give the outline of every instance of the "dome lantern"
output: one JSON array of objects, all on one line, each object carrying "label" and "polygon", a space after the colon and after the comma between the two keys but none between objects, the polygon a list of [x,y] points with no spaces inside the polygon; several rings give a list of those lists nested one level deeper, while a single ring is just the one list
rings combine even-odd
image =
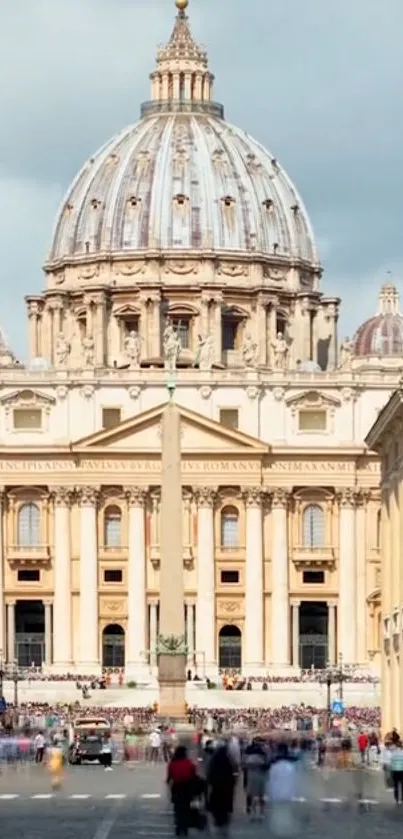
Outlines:
[{"label": "dome lantern", "polygon": [[220,118],[224,117],[223,106],[212,101],[214,76],[209,71],[207,51],[194,41],[190,28],[187,14],[188,0],[176,0],[177,13],[172,34],[167,44],[159,48],[157,55],[157,68],[150,74],[151,86],[151,101],[143,103],[141,110],[142,117],[164,112],[199,112],[212,114]]}]

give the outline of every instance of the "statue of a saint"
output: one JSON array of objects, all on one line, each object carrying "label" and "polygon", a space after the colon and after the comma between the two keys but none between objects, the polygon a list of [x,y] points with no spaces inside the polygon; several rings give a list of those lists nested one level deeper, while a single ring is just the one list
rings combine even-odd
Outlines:
[{"label": "statue of a saint", "polygon": [[130,369],[138,369],[140,365],[141,345],[141,340],[139,335],[137,331],[131,330],[125,340],[125,354],[129,361],[129,365]]},{"label": "statue of a saint", "polygon": [[163,338],[164,364],[165,370],[172,372],[175,370],[181,346],[176,332],[171,323],[168,322],[165,328]]},{"label": "statue of a saint", "polygon": [[204,338],[199,334],[198,339],[199,342],[195,360],[198,364],[200,370],[206,371],[211,370],[214,360],[214,338],[209,332]]},{"label": "statue of a saint", "polygon": [[83,358],[84,368],[94,367],[94,338],[90,335],[84,338],[82,343],[83,347]]},{"label": "statue of a saint", "polygon": [[340,347],[339,368],[344,369],[350,369],[353,354],[353,350],[354,342],[347,336],[343,341]]},{"label": "statue of a saint", "polygon": [[287,341],[286,341],[282,332],[278,332],[275,340],[272,344],[273,354],[273,366],[274,370],[285,371],[287,365],[288,347]]},{"label": "statue of a saint", "polygon": [[245,334],[244,340],[242,346],[242,357],[244,362],[247,367],[255,367],[257,362],[257,355],[258,345],[253,339],[249,332]]},{"label": "statue of a saint", "polygon": [[63,333],[59,333],[56,339],[55,348],[55,358],[57,367],[65,367],[67,362],[70,350],[70,345]]}]

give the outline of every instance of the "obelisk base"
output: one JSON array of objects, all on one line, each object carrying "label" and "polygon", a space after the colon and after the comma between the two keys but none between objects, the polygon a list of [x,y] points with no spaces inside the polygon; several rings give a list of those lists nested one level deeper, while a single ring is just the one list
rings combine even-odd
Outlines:
[{"label": "obelisk base", "polygon": [[186,691],[186,655],[180,653],[176,654],[166,654],[162,653],[158,657],[159,706],[159,715],[165,717],[177,718],[184,719],[186,710],[185,689]]}]

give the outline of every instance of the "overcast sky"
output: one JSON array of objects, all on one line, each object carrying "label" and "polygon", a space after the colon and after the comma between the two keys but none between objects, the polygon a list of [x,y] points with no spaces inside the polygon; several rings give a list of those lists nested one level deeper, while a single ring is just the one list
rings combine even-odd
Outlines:
[{"label": "overcast sky", "polygon": [[[340,333],[344,336],[375,310],[378,286],[391,270],[393,280],[403,292],[403,165],[402,156],[403,0],[213,0],[190,0],[190,17],[195,38],[208,47],[211,68],[216,76],[215,98],[225,104],[227,118],[257,138],[281,161],[301,192],[311,217],[324,267],[323,291],[344,297]],[[153,68],[156,45],[168,39],[173,23],[173,0],[14,0],[0,5],[0,321],[17,352],[25,356],[27,328],[23,295],[40,291],[44,285],[41,267],[45,259],[58,206],[73,176],[85,161],[107,139],[138,118],[140,101],[149,98],[148,74]]]}]

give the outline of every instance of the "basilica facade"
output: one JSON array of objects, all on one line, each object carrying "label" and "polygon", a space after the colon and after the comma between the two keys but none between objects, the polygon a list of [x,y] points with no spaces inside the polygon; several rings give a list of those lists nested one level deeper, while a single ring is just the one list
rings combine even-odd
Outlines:
[{"label": "basilica facade", "polygon": [[378,667],[380,651],[380,473],[378,457],[363,440],[400,378],[403,354],[403,323],[396,289],[388,283],[380,290],[378,312],[339,345],[337,330],[340,301],[321,292],[321,269],[311,225],[301,197],[276,158],[250,136],[225,120],[223,107],[215,101],[207,54],[192,38],[184,0],[179,0],[171,39],[158,51],[149,100],[141,106],[141,119],[108,142],[84,166],[69,189],[59,213],[45,267],[45,290],[27,297],[30,360],[21,365],[4,339],[0,348],[0,525],[0,648],[6,661],[39,665],[55,672],[95,673],[103,667],[122,667],[132,679],[148,678],[155,665],[159,618],[161,442],[161,415],[167,399],[167,377],[174,377],[181,420],[184,607],[190,667],[213,677],[219,669],[236,669],[251,676],[342,663],[367,670]]}]

